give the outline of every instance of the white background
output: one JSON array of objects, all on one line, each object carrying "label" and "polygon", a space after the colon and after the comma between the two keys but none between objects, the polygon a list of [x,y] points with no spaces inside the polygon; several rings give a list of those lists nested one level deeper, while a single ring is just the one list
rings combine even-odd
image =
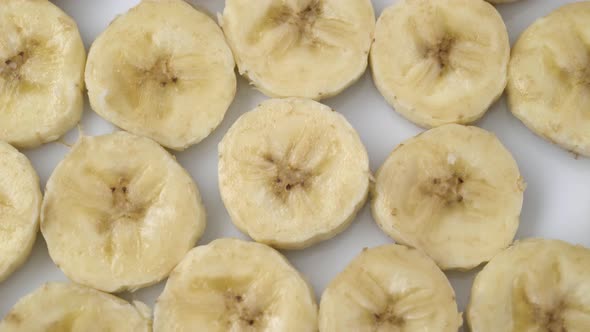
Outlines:
[{"label": "white background", "polygon": [[[590,247],[590,159],[579,158],[535,136],[508,112],[504,97],[489,110],[477,125],[494,132],[513,154],[528,185],[526,191],[518,238],[535,237],[558,238]],[[358,131],[369,152],[372,171],[376,170],[396,145],[418,133],[420,129],[396,113],[387,105],[374,86],[368,71],[360,81],[336,97],[322,101],[344,115]],[[240,116],[266,98],[240,78],[237,96],[219,128],[203,142],[181,153],[175,153],[179,161],[190,173],[200,188],[208,216],[207,230],[198,244],[205,244],[219,237],[244,237],[233,225],[221,201],[217,185],[217,145],[230,126]],[[363,248],[391,242],[389,238],[381,232],[372,219],[367,205],[359,214],[355,222],[343,233],[329,240],[302,251],[285,252],[290,261],[310,280],[318,297],[332,278]],[[44,240],[40,235],[29,261],[7,280],[0,284],[0,317],[4,316],[17,300],[47,281],[67,280],[49,258]],[[95,38],[117,14],[123,13],[138,2],[137,0],[55,0],[54,2],[77,21],[87,49]],[[538,0],[522,0],[516,3],[498,6],[508,28],[512,44],[522,31],[536,19],[547,14],[562,3],[574,1]],[[56,165],[68,151],[68,147],[59,143],[52,143],[26,152],[39,174],[43,186]],[[455,289],[459,306],[463,311],[467,303],[474,272],[468,273],[452,272],[448,275]],[[94,113],[87,104],[81,126],[87,135],[97,135],[112,132],[114,128]],[[163,288],[163,282],[155,286],[122,296],[142,300],[151,306]],[[224,0],[200,0],[192,3],[213,13],[222,12]],[[393,0],[372,1],[377,15]],[[76,140],[77,132],[73,129],[64,140],[71,143]]]}]

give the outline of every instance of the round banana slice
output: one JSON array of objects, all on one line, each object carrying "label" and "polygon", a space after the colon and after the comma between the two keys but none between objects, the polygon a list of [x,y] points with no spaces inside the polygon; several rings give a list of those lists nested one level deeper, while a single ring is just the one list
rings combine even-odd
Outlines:
[{"label": "round banana slice", "polygon": [[85,49],[75,21],[49,1],[2,0],[0,8],[0,139],[20,148],[31,148],[57,139],[78,123],[82,115],[84,82],[83,77],[86,55]]},{"label": "round banana slice", "polygon": [[507,69],[510,53],[508,33],[500,15],[493,6],[482,0],[402,0],[384,10],[377,22],[370,58],[374,81],[379,91],[396,111],[411,121],[423,127],[433,127],[450,123],[471,123],[482,117],[491,104],[501,96],[507,81]]},{"label": "round banana slice", "polygon": [[230,129],[219,145],[219,186],[222,199],[235,225],[257,241],[284,249],[300,249],[332,237],[347,227],[367,199],[370,172],[367,152],[355,131],[343,116],[333,111],[328,107],[312,100],[292,98],[268,100],[259,105],[256,109],[241,116]]},{"label": "round banana slice", "polygon": [[90,49],[86,71],[86,82],[92,108],[101,116],[119,127],[139,135],[150,137],[162,145],[179,151],[199,142],[210,134],[221,122],[236,93],[235,62],[221,30],[210,17],[198,11],[183,0],[144,0],[137,6],[115,20],[96,40]]},{"label": "round banana slice", "polygon": [[198,247],[189,252],[171,274],[162,293],[156,303],[154,318],[154,332],[177,331],[262,331],[309,332],[317,331],[317,307],[312,289],[303,278],[281,254],[266,245],[234,239],[218,239],[207,245]]},{"label": "round banana slice", "polygon": [[4,280],[26,261],[33,247],[39,228],[39,217],[42,198],[38,176],[27,158],[7,143],[0,141],[0,282]]},{"label": "round banana slice", "polygon": [[223,15],[220,20],[223,30],[234,53],[240,74],[244,75],[260,90],[267,95],[274,97],[303,97],[317,100],[336,95],[359,79],[366,69],[375,25],[374,11],[370,0],[266,0],[262,1],[240,0],[227,0]]},{"label": "round banana slice", "polygon": [[319,323],[321,332],[357,331],[423,331],[456,332],[462,324],[462,317],[458,311],[454,292],[447,278],[432,260],[417,250],[398,245],[392,244],[364,250],[329,285],[322,295],[320,306]]},{"label": "round banana slice", "polygon": [[396,148],[377,172],[372,201],[373,216],[382,230],[398,242],[424,250],[442,269],[470,269],[490,259],[512,242],[518,227],[525,186],[516,163],[511,155],[493,134],[479,128],[450,124],[427,131],[402,143]]},{"label": "round banana slice", "polygon": [[492,259],[477,276],[474,282],[470,301],[467,312],[467,319],[472,332],[492,332],[503,331],[510,332],[533,331],[562,332],[583,332],[590,331],[590,300],[588,296],[590,292],[590,250],[580,246],[576,246],[557,240],[532,239],[518,242]]},{"label": "round banana slice", "polygon": [[566,149],[581,155],[590,156],[590,23],[590,1],[584,1],[563,6],[546,17],[538,20],[523,32],[514,47],[509,68],[508,100],[511,112],[536,134]]},{"label": "round banana slice", "polygon": [[79,285],[62,283],[47,283],[20,300],[0,323],[0,332],[49,332],[54,331],[58,332],[73,331],[151,331],[151,326],[149,309],[142,303],[136,302],[137,307],[115,296]]},{"label": "round banana slice", "polygon": [[205,227],[205,213],[198,190],[191,178],[169,153],[152,140],[121,132],[109,135],[96,137],[82,137],[67,156],[57,167],[48,182],[41,214],[41,230],[46,241],[51,258],[71,280],[106,292],[133,291],[164,279],[201,236]]}]

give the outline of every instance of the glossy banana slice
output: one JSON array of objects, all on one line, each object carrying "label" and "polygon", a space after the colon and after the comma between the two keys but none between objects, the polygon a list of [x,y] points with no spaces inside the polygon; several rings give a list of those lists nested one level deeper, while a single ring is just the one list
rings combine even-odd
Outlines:
[{"label": "glossy banana slice", "polygon": [[172,273],[163,292],[158,299],[155,309],[154,324],[154,332],[179,331],[203,331],[214,332],[237,331],[253,331],[310,332],[317,331],[317,308],[312,289],[301,276],[282,255],[266,245],[234,239],[218,239],[207,245],[198,247],[189,252]]},{"label": "glossy banana slice", "polygon": [[535,331],[560,332],[583,332],[590,331],[590,250],[580,246],[576,246],[557,240],[532,239],[518,242],[492,259],[488,265],[476,277],[473,287],[467,317],[472,332],[494,332],[501,331],[512,332]]},{"label": "glossy banana slice", "polygon": [[429,130],[400,144],[392,153],[377,172],[372,202],[373,215],[379,226],[397,242],[421,249],[434,259],[442,269],[469,269],[487,261],[511,243],[518,227],[525,186],[516,163],[511,155],[493,134],[479,128],[452,124]]},{"label": "glossy banana slice", "polygon": [[523,32],[514,47],[509,70],[508,100],[511,112],[536,134],[566,149],[581,155],[590,156],[590,24],[590,1],[584,1],[566,5],[547,16],[538,20]]},{"label": "glossy banana slice", "polygon": [[136,134],[149,137],[166,147],[177,150],[182,150],[203,140],[219,125],[235,95],[236,89],[235,64],[230,49],[227,45],[221,30],[210,17],[198,11],[182,0],[143,0],[140,4],[115,20],[94,42],[90,51],[86,71],[86,81],[92,108],[105,119],[126,130]]},{"label": "glossy banana slice", "polygon": [[233,50],[240,73],[250,79],[253,84],[265,94],[274,97],[303,97],[317,100],[335,95],[354,83],[366,70],[375,24],[374,11],[370,0],[227,0],[223,15],[220,19],[224,32]]},{"label": "glossy banana slice", "polygon": [[16,0],[3,0],[0,6],[0,140],[5,141],[19,148],[31,148],[57,139],[79,122],[83,108],[83,77],[86,53],[76,22],[49,1],[43,0],[30,1]]},{"label": "glossy banana slice", "polygon": [[507,69],[510,53],[508,34],[502,18],[493,6],[482,0],[401,0],[384,10],[378,20],[370,58],[374,82],[389,104],[398,112],[411,121],[423,127],[433,127],[450,123],[471,123],[482,117],[492,103],[500,97],[507,83]]},{"label": "glossy banana slice", "polygon": [[151,332],[151,324],[149,308],[143,303],[137,302],[132,305],[118,297],[79,285],[62,283],[48,283],[20,300],[0,323],[0,332],[55,332],[78,331],[109,331],[132,332]]},{"label": "glossy banana slice", "polygon": [[26,261],[33,247],[39,228],[39,217],[42,198],[38,176],[27,158],[7,143],[0,141],[0,282],[4,280]]},{"label": "glossy banana slice", "polygon": [[152,140],[121,132],[109,135],[94,137],[82,137],[62,162],[58,165],[47,184],[41,219],[41,230],[47,243],[51,258],[72,281],[107,292],[132,291],[156,283],[166,277],[174,267],[193,246],[205,229],[205,213],[198,190],[191,178],[169,153]]},{"label": "glossy banana slice", "polygon": [[343,116],[333,111],[328,107],[312,100],[292,98],[267,100],[254,110],[245,114],[236,121],[219,145],[219,184],[221,196],[234,224],[257,241],[280,248],[299,249],[332,237],[347,227],[367,199],[370,173],[367,152],[355,131]]},{"label": "glossy banana slice", "polygon": [[329,285],[322,296],[320,307],[320,332],[329,332],[353,331],[358,332],[388,331],[419,332],[456,332],[462,324],[461,314],[458,312],[454,292],[447,278],[432,260],[417,250],[398,245],[392,244],[365,250],[347,266]]}]

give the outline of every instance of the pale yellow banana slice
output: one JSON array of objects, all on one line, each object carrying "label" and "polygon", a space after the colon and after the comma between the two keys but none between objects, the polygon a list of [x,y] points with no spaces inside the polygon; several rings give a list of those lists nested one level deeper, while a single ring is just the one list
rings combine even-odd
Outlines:
[{"label": "pale yellow banana slice", "polygon": [[182,150],[203,140],[219,125],[235,95],[236,89],[235,65],[230,49],[227,45],[221,30],[209,16],[198,11],[182,0],[143,0],[138,6],[114,20],[92,45],[86,69],[86,82],[92,107],[96,112],[107,120],[124,129],[139,135],[146,136],[171,149]]},{"label": "pale yellow banana slice", "polygon": [[39,217],[42,198],[38,176],[27,158],[7,143],[0,141],[0,282],[5,279],[24,263],[29,256],[39,229]]},{"label": "pale yellow banana slice", "polygon": [[266,245],[234,239],[218,239],[207,245],[198,247],[189,252],[172,273],[163,292],[157,300],[154,315],[154,332],[179,331],[203,331],[214,332],[237,331],[253,331],[310,332],[317,331],[317,308],[312,289],[302,277],[281,254]]},{"label": "pale yellow banana slice", "polygon": [[515,45],[509,67],[508,99],[511,112],[536,134],[566,149],[581,155],[590,156],[590,0],[566,5],[547,16],[538,20],[524,31]]},{"label": "pale yellow banana slice", "polygon": [[427,131],[402,143],[396,148],[377,172],[372,202],[373,216],[382,230],[398,242],[421,249],[434,259],[442,269],[469,269],[487,261],[511,243],[518,227],[525,186],[516,163],[511,155],[493,134],[479,128],[450,124]]},{"label": "pale yellow banana slice", "polygon": [[476,278],[473,287],[467,317],[472,332],[590,332],[590,250],[580,246],[576,246],[557,240],[531,239],[519,242],[493,258]]},{"label": "pale yellow banana slice", "polygon": [[62,283],[47,283],[20,300],[0,323],[0,332],[64,332],[68,331],[101,332],[111,331],[126,332],[151,332],[151,323],[149,310],[145,304],[138,302],[133,305],[115,296],[79,285]]},{"label": "pale yellow banana slice", "polygon": [[76,23],[56,6],[45,0],[28,1],[20,0],[2,0],[0,7],[0,140],[6,141],[19,148],[31,148],[59,138],[79,121],[83,110],[83,76],[86,54]]},{"label": "pale yellow banana slice", "polygon": [[78,283],[109,292],[133,290],[153,284],[165,278],[202,235],[205,225],[205,213],[198,190],[191,178],[169,153],[152,140],[122,132],[96,137],[82,137],[56,169],[48,181],[41,216],[41,230],[46,241],[52,259],[70,279]]},{"label": "pale yellow banana slice", "polygon": [[347,266],[329,285],[322,295],[320,306],[319,322],[320,332],[341,332],[345,331],[366,332],[383,332],[387,331],[412,332],[456,332],[462,324],[462,317],[458,311],[454,292],[447,278],[432,260],[417,250],[398,245],[392,244],[365,250]]},{"label": "pale yellow banana slice", "polygon": [[423,127],[432,127],[450,123],[471,123],[480,118],[494,101],[500,97],[506,85],[510,48],[507,30],[500,15],[493,6],[482,0],[402,0],[383,11],[377,23],[370,59],[374,82],[389,104],[398,112],[411,121]]},{"label": "pale yellow banana slice", "polygon": [[366,200],[370,176],[368,155],[358,135],[344,117],[323,104],[307,99],[290,98],[268,100],[259,105],[256,109],[241,116],[226,134],[219,146],[219,186],[222,199],[235,225],[256,240],[279,248],[298,249],[332,237],[347,227]]},{"label": "pale yellow banana slice", "polygon": [[374,11],[370,0],[227,0],[220,22],[234,54],[240,73],[250,79],[253,84],[265,94],[274,97],[303,97],[317,100],[335,95],[354,83],[366,70],[369,52],[375,25]]}]

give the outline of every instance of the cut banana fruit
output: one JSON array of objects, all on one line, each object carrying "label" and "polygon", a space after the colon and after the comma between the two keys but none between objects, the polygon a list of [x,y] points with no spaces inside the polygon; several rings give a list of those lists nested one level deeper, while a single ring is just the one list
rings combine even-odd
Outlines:
[{"label": "cut banana fruit", "polygon": [[244,75],[259,89],[267,95],[274,97],[303,97],[317,100],[335,95],[357,81],[366,70],[375,24],[374,11],[370,0],[227,0],[220,22],[230,45],[233,50],[240,74]]},{"label": "cut banana fruit", "polygon": [[396,241],[425,251],[442,269],[470,269],[490,259],[511,243],[518,227],[523,200],[524,182],[520,175],[518,167],[511,155],[494,135],[482,129],[453,124],[432,129],[404,142],[396,148],[377,172],[372,202],[373,215],[379,226]]},{"label": "cut banana fruit", "polygon": [[401,0],[392,6],[385,9],[378,20],[370,58],[374,81],[379,91],[396,111],[411,121],[423,127],[433,127],[450,123],[471,123],[482,117],[491,104],[499,98],[506,85],[510,48],[507,30],[500,15],[493,6],[482,0]]},{"label": "cut banana fruit", "polygon": [[51,258],[72,281],[107,292],[132,291],[158,282],[167,276],[174,267],[193,246],[205,229],[205,213],[198,190],[191,178],[169,153],[152,140],[121,132],[109,135],[96,137],[82,137],[56,169],[48,181],[41,216],[41,230],[46,241]]},{"label": "cut banana fruit", "polygon": [[163,292],[157,300],[154,315],[154,332],[179,331],[207,331],[211,332],[246,331],[317,332],[317,308],[312,289],[301,276],[282,255],[266,245],[234,239],[220,239],[190,251],[172,273]]},{"label": "cut banana fruit", "polygon": [[86,69],[86,82],[92,107],[101,116],[119,127],[139,135],[146,136],[171,149],[181,150],[199,142],[210,134],[221,122],[236,93],[235,65],[231,51],[227,45],[221,30],[210,17],[198,11],[182,0],[143,0],[138,6],[114,20],[108,28],[96,39],[91,48]]},{"label": "cut banana fruit", "polygon": [[27,158],[7,143],[0,141],[0,274],[0,282],[4,280],[26,261],[33,247],[39,228],[39,217],[42,198],[38,176]]},{"label": "cut banana fruit", "polygon": [[398,245],[392,244],[365,250],[347,266],[329,285],[322,295],[320,306],[319,323],[321,332],[357,331],[361,332],[384,331],[417,331],[456,332],[462,324],[462,317],[458,311],[454,292],[447,278],[432,260],[417,250]]},{"label": "cut banana fruit", "polygon": [[145,304],[137,302],[133,305],[117,297],[89,288],[73,284],[57,283],[48,283],[20,300],[0,323],[0,332],[51,332],[80,331],[122,331],[147,332],[151,331],[150,311]]},{"label": "cut banana fruit", "polygon": [[235,225],[257,241],[277,247],[288,249],[300,249],[332,237],[347,227],[366,200],[370,174],[367,152],[355,131],[343,116],[333,111],[327,106],[311,100],[292,98],[267,100],[254,110],[243,115],[233,125],[219,145],[219,185],[222,199]]},{"label": "cut banana fruit", "polygon": [[85,49],[76,24],[73,20],[49,1],[41,0],[36,1],[3,0],[0,9],[0,139],[20,148],[31,148],[58,139],[80,120],[83,108],[83,75],[86,57]]},{"label": "cut banana fruit", "polygon": [[508,100],[511,112],[536,134],[572,152],[590,157],[590,24],[590,1],[583,1],[563,6],[546,17],[538,20],[523,32],[514,47],[509,69]]},{"label": "cut banana fruit", "polygon": [[590,300],[588,296],[590,292],[590,250],[580,246],[576,246],[557,240],[532,239],[519,242],[495,257],[476,277],[473,287],[467,317],[472,332],[495,332],[500,331],[513,332],[536,331],[559,332],[590,332]]}]

